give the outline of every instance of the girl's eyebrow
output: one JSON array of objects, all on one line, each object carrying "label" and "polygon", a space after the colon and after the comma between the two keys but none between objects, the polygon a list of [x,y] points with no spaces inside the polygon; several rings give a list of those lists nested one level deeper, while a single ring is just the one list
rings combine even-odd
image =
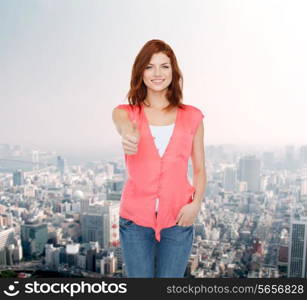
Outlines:
[{"label": "girl's eyebrow", "polygon": [[[167,63],[163,63],[160,65],[168,64],[170,63],[165,62]],[[152,65],[150,62],[148,65]]]}]

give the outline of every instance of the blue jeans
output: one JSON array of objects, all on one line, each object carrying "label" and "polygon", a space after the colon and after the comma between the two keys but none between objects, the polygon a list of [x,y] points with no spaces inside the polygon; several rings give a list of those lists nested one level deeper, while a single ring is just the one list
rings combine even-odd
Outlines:
[{"label": "blue jeans", "polygon": [[167,228],[163,228],[160,233],[162,238],[159,243],[155,238],[154,228],[141,226],[136,224],[132,221],[121,217],[119,219],[120,240],[123,260],[125,264],[127,277],[172,277],[184,277],[184,275],[191,251],[194,237],[194,224],[190,226],[183,226],[177,225]]}]

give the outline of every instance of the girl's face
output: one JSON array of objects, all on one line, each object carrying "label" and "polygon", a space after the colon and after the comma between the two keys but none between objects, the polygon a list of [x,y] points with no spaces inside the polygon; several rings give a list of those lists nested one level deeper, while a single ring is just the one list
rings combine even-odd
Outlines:
[{"label": "girl's face", "polygon": [[160,52],[152,55],[151,59],[149,63],[145,68],[143,75],[143,80],[148,89],[152,89],[154,91],[161,91],[167,88],[170,84],[172,80],[172,70],[170,58],[162,52]]}]

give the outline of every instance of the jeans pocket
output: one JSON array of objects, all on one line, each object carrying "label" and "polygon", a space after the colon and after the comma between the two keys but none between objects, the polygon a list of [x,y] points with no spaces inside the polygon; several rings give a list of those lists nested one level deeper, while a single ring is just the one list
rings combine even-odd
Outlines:
[{"label": "jeans pocket", "polygon": [[119,219],[119,225],[123,227],[123,226],[125,227],[130,226],[135,223],[131,220],[121,217]]}]

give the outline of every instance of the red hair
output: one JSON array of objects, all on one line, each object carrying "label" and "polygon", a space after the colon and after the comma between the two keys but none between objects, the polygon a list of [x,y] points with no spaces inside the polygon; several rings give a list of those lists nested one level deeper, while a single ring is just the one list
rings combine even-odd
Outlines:
[{"label": "red hair", "polygon": [[143,73],[146,67],[149,63],[152,56],[154,54],[161,52],[168,56],[170,58],[172,70],[172,81],[168,87],[167,91],[166,96],[170,104],[163,110],[169,111],[173,107],[184,108],[181,104],[182,98],[182,87],[183,79],[181,71],[179,68],[176,57],[173,51],[170,46],[163,41],[158,39],[154,39],[145,43],[136,57],[133,65],[130,84],[130,89],[127,95],[128,101],[130,105],[138,105],[140,109],[140,107],[147,95],[147,88],[143,81]]}]

